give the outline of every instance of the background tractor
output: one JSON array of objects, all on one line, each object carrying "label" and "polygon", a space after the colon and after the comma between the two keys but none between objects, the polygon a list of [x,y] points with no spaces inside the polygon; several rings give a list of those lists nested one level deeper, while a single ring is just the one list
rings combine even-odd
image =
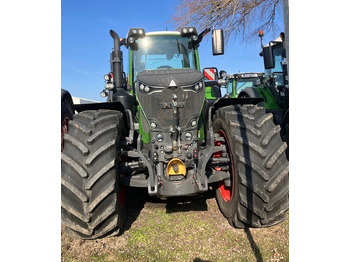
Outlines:
[{"label": "background tractor", "polygon": [[[221,211],[231,225],[237,228],[272,226],[282,221],[288,208],[289,188],[289,167],[285,152],[287,146],[279,135],[279,127],[274,124],[273,115],[255,104],[263,100],[259,98],[222,98],[218,89],[220,80],[205,81],[200,69],[198,49],[201,40],[210,30],[198,34],[195,27],[183,27],[179,32],[171,31],[145,33],[144,28],[130,28],[126,38],[121,39],[115,31],[109,31],[114,43],[110,58],[111,71],[105,77],[106,85],[100,94],[108,100],[103,103],[72,105],[76,113],[68,124],[68,131],[64,136],[64,147],[61,157],[61,193],[62,221],[69,236],[82,239],[92,239],[116,235],[120,230],[125,219],[126,191],[128,187],[144,187],[150,195],[166,198],[197,195],[206,192],[211,186],[216,192],[216,199]],[[213,55],[222,55],[224,51],[223,30],[212,30]],[[123,70],[123,57],[121,46],[125,47],[129,54],[128,78]]]},{"label": "background tractor", "polygon": [[251,90],[251,92],[255,92],[254,88],[259,87],[261,87],[263,82],[264,77],[264,73],[236,73],[238,74],[231,75],[227,75],[225,79],[227,80],[226,89],[227,87],[227,96],[235,98],[239,96],[238,95],[243,89],[247,92],[250,92],[247,90]]},{"label": "background tractor", "polygon": [[[289,144],[289,94],[288,75],[285,44],[284,33],[281,33],[279,38],[273,41],[270,41],[268,45],[264,46],[262,44],[263,31],[260,31],[259,34],[261,41],[262,50],[260,54],[264,60],[265,74],[263,82],[263,85],[257,86],[252,88],[250,87],[242,90],[238,93],[238,97],[263,98],[264,100],[261,105],[265,107],[267,112],[270,112],[274,115],[274,123],[281,126],[281,132],[282,140]],[[287,151],[287,158],[288,156],[288,149]]]}]

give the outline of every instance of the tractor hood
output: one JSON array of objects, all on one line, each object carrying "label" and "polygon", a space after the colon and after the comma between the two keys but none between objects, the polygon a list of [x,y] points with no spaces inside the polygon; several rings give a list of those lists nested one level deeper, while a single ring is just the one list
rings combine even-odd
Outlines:
[{"label": "tractor hood", "polygon": [[137,82],[135,88],[137,98],[147,119],[143,124],[146,131],[145,122],[151,123],[152,122],[156,123],[158,128],[166,132],[177,126],[183,128],[193,128],[190,123],[194,120],[198,120],[203,103],[205,94],[204,77],[201,72],[193,69],[170,69],[166,70],[146,70],[137,74]]},{"label": "tractor hood", "polygon": [[180,87],[185,86],[192,85],[200,81],[203,77],[202,73],[196,70],[192,69],[171,69],[167,70],[146,70],[138,74],[137,80],[143,83],[153,86],[164,87],[175,86]]}]

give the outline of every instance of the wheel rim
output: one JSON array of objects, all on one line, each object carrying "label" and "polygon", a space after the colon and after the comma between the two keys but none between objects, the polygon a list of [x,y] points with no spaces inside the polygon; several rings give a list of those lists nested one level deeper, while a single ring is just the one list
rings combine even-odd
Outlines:
[{"label": "wheel rim", "polygon": [[61,128],[61,152],[63,152],[64,146],[64,134],[68,133],[68,123],[70,119],[67,117],[63,120]]},{"label": "wheel rim", "polygon": [[[226,145],[226,152],[228,152],[229,160],[229,170],[230,174],[231,186],[226,186],[223,180],[218,182],[218,186],[220,193],[222,197],[225,202],[229,202],[232,198],[234,190],[234,175],[233,160],[230,148],[230,145],[226,135],[224,131],[220,130],[219,129],[218,133],[220,136],[224,138]],[[213,156],[215,157],[220,157],[220,151],[218,155],[218,153]],[[215,167],[216,170],[219,171],[221,170],[220,167]],[[215,141],[216,145],[220,145],[218,141]]]}]

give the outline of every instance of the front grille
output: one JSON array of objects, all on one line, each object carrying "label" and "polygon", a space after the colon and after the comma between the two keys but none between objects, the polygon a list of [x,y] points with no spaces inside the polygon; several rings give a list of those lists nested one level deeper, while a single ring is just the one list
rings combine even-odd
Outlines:
[{"label": "front grille", "polygon": [[[203,76],[201,73],[195,70],[186,70],[182,76],[179,72],[180,70],[152,70],[157,72],[152,76],[149,69],[145,78],[141,72],[138,77],[139,83],[149,86],[151,91],[149,93],[141,91],[140,90],[138,85],[136,89],[138,99],[146,116],[149,121],[154,121],[161,125],[162,128],[167,128],[173,125],[173,95],[175,94],[177,98],[179,117],[179,126],[182,128],[189,127],[192,119],[198,118],[203,102],[205,94],[204,86],[198,92],[188,89],[185,90],[181,87],[187,87],[195,84],[202,80]],[[168,86],[172,82],[178,84],[175,86]],[[166,71],[160,74],[159,71]],[[176,75],[171,73],[176,71]],[[157,83],[159,85],[150,85]],[[182,84],[180,87],[179,83]]]}]

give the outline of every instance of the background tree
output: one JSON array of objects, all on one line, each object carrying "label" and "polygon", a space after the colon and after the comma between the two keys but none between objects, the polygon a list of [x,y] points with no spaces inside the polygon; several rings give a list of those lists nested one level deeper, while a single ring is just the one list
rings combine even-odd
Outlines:
[{"label": "background tree", "polygon": [[277,14],[282,14],[282,0],[200,0],[180,0],[175,13],[172,17],[171,20],[177,28],[190,25],[195,25],[200,32],[207,27],[223,28],[226,41],[231,37],[235,38],[238,34],[241,35],[243,41],[247,41],[257,37],[259,30],[264,30],[265,34],[271,32],[276,35],[276,30],[280,30],[275,20]]}]

